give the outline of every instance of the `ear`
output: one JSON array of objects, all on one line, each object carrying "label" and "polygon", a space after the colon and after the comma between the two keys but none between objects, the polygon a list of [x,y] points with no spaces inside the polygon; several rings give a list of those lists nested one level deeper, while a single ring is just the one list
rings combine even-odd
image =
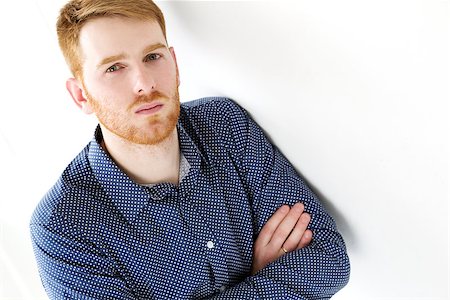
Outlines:
[{"label": "ear", "polygon": [[87,98],[83,89],[83,87],[77,79],[73,78],[69,78],[66,82],[66,87],[71,96],[75,103],[84,113],[88,114],[92,114],[94,112],[93,111]]},{"label": "ear", "polygon": [[169,50],[171,54],[175,64],[176,70],[176,74],[177,84],[179,87],[180,83],[179,71],[176,58],[175,51],[173,47],[170,47]]}]

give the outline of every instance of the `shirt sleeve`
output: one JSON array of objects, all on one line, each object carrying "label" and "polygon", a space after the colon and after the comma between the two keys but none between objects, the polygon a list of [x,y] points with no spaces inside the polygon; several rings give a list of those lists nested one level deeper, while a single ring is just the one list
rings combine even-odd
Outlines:
[{"label": "shirt sleeve", "polygon": [[313,231],[313,241],[306,247],[286,254],[270,264],[253,276],[248,277],[237,285],[219,294],[215,295],[215,299],[328,299],[348,283],[349,278],[350,266],[344,242],[336,227],[333,219],[324,209],[317,197],[305,183],[294,168],[275,146],[271,144],[259,126],[248,116],[246,112],[238,108],[239,112],[234,109],[229,113],[230,131],[234,137],[233,145],[244,145],[239,149],[234,150],[239,153],[235,157],[241,171],[242,180],[246,183],[247,192],[252,203],[255,232],[258,234],[265,223],[281,205],[286,204],[292,205],[300,201],[305,205],[305,209],[311,216],[311,220],[308,228]]},{"label": "shirt sleeve", "polygon": [[44,287],[50,299],[116,299],[127,300],[136,299],[132,294],[121,277],[116,270],[113,264],[101,250],[80,233],[62,216],[54,215],[48,223],[30,223],[31,236],[41,278]]}]

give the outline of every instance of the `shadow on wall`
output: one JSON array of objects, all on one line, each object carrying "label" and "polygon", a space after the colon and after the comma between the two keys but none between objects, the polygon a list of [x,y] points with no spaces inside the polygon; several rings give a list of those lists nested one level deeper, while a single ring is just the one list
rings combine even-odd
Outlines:
[{"label": "shadow on wall", "polygon": [[343,214],[333,205],[332,201],[328,199],[314,186],[303,177],[300,172],[296,169],[298,173],[306,183],[318,197],[320,201],[328,213],[332,216],[336,223],[337,227],[339,231],[342,235],[347,247],[347,251],[350,247],[353,250],[355,250],[357,246],[357,243],[354,232],[351,227],[348,221],[345,219]]},{"label": "shadow on wall", "polygon": [[[319,199],[321,203],[327,212],[331,215],[335,222],[339,232],[340,232],[344,239],[348,251],[349,247],[354,251],[357,247],[357,243],[354,231],[344,216],[329,199],[322,194],[315,186],[308,181],[298,169],[294,164],[293,166],[296,171],[306,184],[310,187],[313,192]],[[261,127],[261,129],[270,142],[278,149],[285,158],[289,161],[280,148],[277,147],[270,135],[265,129]],[[254,120],[252,113],[246,110],[249,116]]]},{"label": "shadow on wall", "polygon": [[[167,3],[162,3],[162,9],[170,9],[179,24],[183,24],[184,29],[190,33],[190,38],[194,38],[196,43],[204,43],[203,46],[217,50],[224,48],[220,46],[226,38],[222,35],[232,32],[239,32],[240,41],[244,42],[252,43],[251,33],[252,34],[263,29],[252,27],[255,24],[265,24],[265,17],[271,14],[271,9],[278,6],[268,3],[256,6],[252,3],[238,2],[240,3],[208,2],[171,2]],[[333,217],[340,232],[343,236],[348,248],[352,248],[354,250],[357,245],[354,232],[342,213],[315,187],[303,177],[300,171],[296,168],[297,172],[318,197],[326,210]],[[259,8],[254,17],[260,18],[259,22],[255,21],[248,24],[248,16],[246,12],[251,11]],[[271,39],[281,38],[274,33],[267,30],[273,27],[264,28],[266,34],[270,35]],[[230,25],[229,16],[226,12],[234,11],[233,21]],[[272,141],[269,134],[262,128],[266,136]],[[221,94],[227,97],[231,96],[226,92]],[[227,51],[233,50],[234,48],[226,47]],[[252,112],[247,110],[249,114],[253,119]],[[201,16],[201,21],[200,23],[197,16]],[[235,102],[241,105],[244,103]],[[204,24],[209,24],[209,26],[204,26]],[[241,38],[247,36],[248,34],[248,38]],[[251,45],[245,45],[251,48]],[[284,43],[283,39],[280,44]],[[210,29],[214,26],[214,30]]]}]

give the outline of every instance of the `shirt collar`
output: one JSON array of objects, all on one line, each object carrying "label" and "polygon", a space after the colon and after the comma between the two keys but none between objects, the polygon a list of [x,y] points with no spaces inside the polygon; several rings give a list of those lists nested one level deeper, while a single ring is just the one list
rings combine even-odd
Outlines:
[{"label": "shirt collar", "polygon": [[178,135],[179,139],[180,149],[188,161],[190,165],[195,167],[195,169],[200,169],[202,162],[207,164],[208,159],[204,154],[208,152],[203,148],[205,147],[204,142],[198,135],[198,130],[200,129],[194,127],[187,112],[181,104],[180,117],[177,126]]},{"label": "shirt collar", "polygon": [[199,169],[201,164],[202,160],[205,160],[202,153],[200,151],[197,146],[190,137],[182,125],[179,122],[177,126],[179,140],[180,150],[183,155],[184,155],[190,166],[196,168],[194,169]]},{"label": "shirt collar", "polygon": [[[129,222],[133,222],[139,213],[151,198],[163,198],[166,194],[171,185],[169,184],[159,184],[151,188],[145,187],[135,182],[119,168],[109,155],[105,151],[101,145],[103,138],[100,126],[97,126],[94,136],[89,146],[88,159],[94,175],[103,189],[114,204]],[[195,180],[202,163],[205,159],[198,146],[188,133],[189,128],[185,129],[179,120],[177,127],[181,152],[183,153],[190,166],[190,169],[186,179],[189,180]]]},{"label": "shirt collar", "polygon": [[88,155],[88,159],[94,175],[106,193],[114,204],[129,222],[133,222],[138,213],[140,212],[149,200],[149,195],[145,188],[139,185],[129,178],[114,162],[101,146],[103,138],[100,126],[97,126],[94,137],[90,144]]}]

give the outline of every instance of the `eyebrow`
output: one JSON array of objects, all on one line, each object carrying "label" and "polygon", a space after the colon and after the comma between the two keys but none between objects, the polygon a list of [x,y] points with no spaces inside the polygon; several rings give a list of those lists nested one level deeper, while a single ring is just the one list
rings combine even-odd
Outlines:
[{"label": "eyebrow", "polygon": [[125,58],[127,57],[124,53],[120,53],[122,54],[107,57],[101,60],[99,64],[97,64],[97,68],[99,68],[103,66],[114,62]]},{"label": "eyebrow", "polygon": [[[107,57],[103,59],[97,64],[97,68],[99,68],[105,65],[110,64],[119,60],[126,58],[128,56],[124,53],[120,53],[120,54]],[[160,48],[167,48],[167,46],[161,43],[158,43],[147,46],[143,51],[143,55],[149,54],[148,53]]]},{"label": "eyebrow", "polygon": [[160,48],[167,48],[167,46],[161,43],[155,43],[157,44],[150,45],[146,47],[143,51],[143,55],[149,54],[148,53]]}]

